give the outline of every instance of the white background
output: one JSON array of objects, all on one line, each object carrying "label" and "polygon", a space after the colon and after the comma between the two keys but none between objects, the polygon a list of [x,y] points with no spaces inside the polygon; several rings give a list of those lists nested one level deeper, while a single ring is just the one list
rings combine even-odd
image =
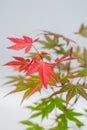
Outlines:
[{"label": "white background", "polygon": [[[22,130],[25,128],[17,122],[21,120],[23,120],[27,118],[29,113],[24,107],[25,106],[33,101],[35,101],[37,96],[39,96],[37,94],[32,96],[32,100],[31,98],[27,101],[21,106],[20,105],[20,101],[22,96],[21,94],[11,95],[7,97],[3,98],[4,95],[11,90],[11,88],[3,86],[3,84],[6,80],[5,76],[13,74],[12,70],[8,67],[3,67],[2,65],[10,60],[12,55],[22,55],[21,52],[11,51],[12,50],[7,50],[7,46],[11,45],[9,41],[8,42],[7,37],[23,37],[21,36],[26,35],[30,36],[31,34],[38,33],[38,30],[46,30],[63,34],[72,38],[73,38],[73,33],[78,30],[80,25],[83,23],[87,25],[87,1],[85,0],[0,0],[0,130]],[[80,109],[79,106],[83,106],[85,105],[85,101],[84,100],[82,101],[84,105],[79,104],[77,109]],[[84,44],[86,44],[87,40],[86,39]]]}]

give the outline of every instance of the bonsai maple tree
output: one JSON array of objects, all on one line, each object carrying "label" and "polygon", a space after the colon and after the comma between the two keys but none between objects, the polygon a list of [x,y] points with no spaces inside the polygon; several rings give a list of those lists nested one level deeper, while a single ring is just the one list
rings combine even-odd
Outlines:
[{"label": "bonsai maple tree", "polygon": [[[42,31],[39,35],[39,39],[38,37],[34,39],[30,37],[26,36],[24,36],[21,38],[8,38],[12,43],[13,45],[8,47],[8,49],[11,49],[19,51],[24,50],[24,57],[15,56],[14,55],[12,60],[6,63],[5,66],[10,66],[16,68],[17,71],[19,71],[20,75],[14,76],[8,76],[9,80],[6,84],[10,84],[16,88],[7,94],[10,94],[23,91],[24,92],[23,97],[21,103],[26,99],[27,99],[31,96],[34,96],[35,93],[42,94],[42,88],[46,89],[47,93],[50,89],[50,96],[48,93],[48,96],[40,99],[37,103],[37,101],[30,106],[26,107],[31,111],[32,111],[28,120],[21,121],[22,124],[27,125],[27,129],[25,130],[67,130],[71,129],[70,122],[74,122],[74,126],[81,127],[85,124],[78,118],[83,116],[85,117],[87,113],[87,109],[85,108],[84,107],[85,111],[84,113],[78,112],[75,111],[74,107],[79,100],[79,97],[82,97],[87,100],[87,95],[86,91],[87,87],[86,79],[87,75],[87,49],[83,47],[83,49],[78,45],[78,41],[73,40],[64,36],[60,34],[50,32],[46,31]],[[75,35],[80,36],[87,38],[87,27],[83,25],[82,24],[79,30],[79,31],[75,33]],[[34,118],[38,118],[42,121],[40,122],[36,122],[31,119],[36,119]],[[50,120],[50,124],[48,126],[47,124]],[[20,74],[23,72],[24,76]],[[43,123],[46,122],[46,124]],[[39,43],[39,48],[38,46]]]}]

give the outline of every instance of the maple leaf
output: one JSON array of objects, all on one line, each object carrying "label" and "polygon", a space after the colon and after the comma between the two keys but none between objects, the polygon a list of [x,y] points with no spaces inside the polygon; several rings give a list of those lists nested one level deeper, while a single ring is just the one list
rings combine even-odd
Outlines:
[{"label": "maple leaf", "polygon": [[79,34],[84,37],[87,38],[87,24],[86,27],[83,23],[80,27],[79,31],[77,32],[75,32],[75,34]]},{"label": "maple leaf", "polygon": [[24,92],[23,97],[21,101],[21,103],[26,99],[27,99],[32,95],[37,92],[41,92],[40,91],[42,87],[42,84],[38,76],[34,76],[33,74],[33,76],[26,78],[28,77],[22,76],[10,76],[6,77],[10,80],[5,83],[6,84],[10,84],[10,85],[15,87],[15,89],[14,89],[5,95],[6,96],[10,94],[13,94],[19,92]]},{"label": "maple leaf", "polygon": [[15,57],[15,56],[12,58],[16,59],[5,64],[3,65],[14,66],[18,67],[19,72],[23,70],[27,70],[28,67],[31,62],[29,59],[25,59],[21,57]]},{"label": "maple leaf", "polygon": [[31,88],[27,90],[26,91],[23,96],[21,103],[26,99],[27,99],[32,95],[37,92],[39,92],[41,90],[42,86],[41,82],[40,81],[35,84],[31,86],[33,87],[29,87]]},{"label": "maple leaf", "polygon": [[55,60],[56,64],[57,65],[64,61],[77,59],[75,57],[71,57],[71,55],[69,54],[67,54],[65,55],[60,58],[58,58]]},{"label": "maple leaf", "polygon": [[54,66],[54,64],[51,64],[46,62],[40,61],[35,58],[33,60],[34,62],[30,65],[26,74],[26,76],[28,76],[37,72],[39,73],[39,77],[41,81],[45,88],[47,88],[47,85],[50,79],[48,78],[51,77],[56,81],[58,81],[58,80],[54,71],[52,70]]},{"label": "maple leaf", "polygon": [[38,42],[39,39],[37,38],[33,40],[32,38],[25,36],[23,36],[23,39],[17,38],[7,38],[14,43],[16,44],[9,47],[7,48],[10,49],[16,50],[20,50],[24,48],[25,48],[25,53],[26,53],[31,49],[32,45],[32,43],[37,42]]}]

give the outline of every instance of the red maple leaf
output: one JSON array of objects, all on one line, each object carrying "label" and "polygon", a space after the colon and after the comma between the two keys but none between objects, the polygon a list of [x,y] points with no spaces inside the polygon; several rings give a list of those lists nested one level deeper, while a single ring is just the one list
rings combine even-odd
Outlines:
[{"label": "red maple leaf", "polygon": [[16,56],[12,57],[16,60],[12,61],[11,61],[3,65],[14,66],[18,66],[18,70],[20,71],[25,70],[27,70],[28,67],[31,62],[29,59],[25,59],[21,57],[14,57]]},{"label": "red maple leaf", "polygon": [[32,45],[32,43],[37,42],[38,42],[39,39],[38,38],[33,40],[32,38],[25,36],[23,36],[23,39],[17,38],[7,38],[14,43],[16,44],[9,47],[7,48],[10,49],[16,50],[20,50],[24,48],[25,48],[25,53],[26,53],[31,49]]},{"label": "red maple leaf", "polygon": [[47,63],[42,61],[40,61],[35,58],[34,57],[33,62],[29,67],[27,71],[26,76],[28,76],[37,72],[39,73],[39,77],[41,81],[45,88],[47,88],[47,85],[49,81],[50,76],[51,77],[56,81],[58,81],[58,80],[54,71],[52,70],[54,66],[54,64]]},{"label": "red maple leaf", "polygon": [[70,54],[69,54],[67,54],[63,56],[60,58],[58,58],[54,61],[56,62],[55,65],[59,65],[61,62],[69,60],[73,60],[77,58],[73,57],[72,58]]}]

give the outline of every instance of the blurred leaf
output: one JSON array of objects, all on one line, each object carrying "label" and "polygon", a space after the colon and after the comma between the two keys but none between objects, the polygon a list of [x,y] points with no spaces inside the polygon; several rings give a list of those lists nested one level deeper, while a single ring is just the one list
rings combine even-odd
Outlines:
[{"label": "blurred leaf", "polygon": [[85,48],[81,51],[83,52],[76,50],[78,49],[75,50],[73,54],[74,54],[74,55],[77,59],[77,60],[80,64],[81,67],[87,67],[87,49]]},{"label": "blurred leaf", "polygon": [[65,92],[67,93],[66,96],[66,104],[68,104],[71,99],[76,95],[78,94],[83,97],[83,98],[87,100],[87,94],[85,90],[83,89],[87,88],[87,86],[82,85],[78,84],[68,84],[66,85],[61,88],[59,88],[61,89],[57,91],[50,95],[49,98],[57,95]]},{"label": "blurred leaf", "polygon": [[80,28],[78,33],[82,36],[85,37],[87,37],[87,25],[86,27],[83,23]]},{"label": "blurred leaf", "polygon": [[33,94],[41,90],[42,86],[42,83],[40,82],[36,84],[35,84],[29,89],[25,92],[23,98],[22,97],[22,102],[27,98],[28,98]]},{"label": "blurred leaf", "polygon": [[22,121],[20,123],[24,124],[22,125],[27,125],[29,127],[25,130],[44,130],[44,128],[35,123],[32,122],[27,120]]},{"label": "blurred leaf", "polygon": [[62,99],[57,97],[56,99],[55,97],[55,104],[58,109],[62,111],[65,111],[65,100]]},{"label": "blurred leaf", "polygon": [[56,98],[42,99],[40,103],[33,104],[35,105],[33,106],[29,106],[26,108],[33,110],[31,111],[35,111],[34,114],[32,114],[31,118],[38,117],[36,116],[41,116],[42,120],[43,119],[47,117],[47,119],[49,115],[55,108],[55,107],[61,110],[62,111],[64,111],[65,108],[64,107],[65,101],[63,99],[56,97]]},{"label": "blurred leaf", "polygon": [[43,31],[45,36],[54,36],[60,38],[62,38],[65,42],[66,40],[67,45],[68,44],[71,42],[75,43],[75,41],[68,38],[63,35],[55,33],[54,33],[47,31]]},{"label": "blurred leaf", "polygon": [[[44,31],[45,33],[44,34],[45,40],[41,40],[39,41],[43,46],[43,48],[55,50],[53,51],[57,54],[69,54],[71,52],[69,48],[67,49],[64,48],[68,46],[67,45],[71,42],[75,42],[74,43],[76,42],[74,41],[63,36],[64,35],[57,34],[50,32]],[[62,43],[63,41],[61,43],[61,37],[65,42],[66,43]]]},{"label": "blurred leaf", "polygon": [[87,76],[87,68],[84,68],[80,70],[79,69],[78,74],[80,74],[82,76]]},{"label": "blurred leaf", "polygon": [[52,39],[50,36],[45,35],[45,41],[40,40],[39,42],[44,45],[44,48],[48,49],[52,49],[56,46],[57,46],[58,41],[58,37],[54,36]]},{"label": "blurred leaf", "polygon": [[[61,98],[56,97],[54,98],[49,98],[49,99],[47,98],[43,99],[40,101],[35,103],[31,106],[26,107],[31,110],[32,110],[32,115],[31,113],[30,119],[33,118],[38,118],[38,116],[41,116],[43,121],[45,117],[48,117],[48,121],[49,119],[49,113],[50,115],[53,110],[54,110],[58,111],[56,110],[61,110],[61,112],[57,114],[56,112],[55,119],[55,126],[54,126],[50,128],[47,129],[50,130],[67,130],[69,129],[69,125],[68,122],[71,121],[73,122],[79,127],[83,126],[83,123],[79,120],[81,119],[77,119],[81,116],[83,116],[83,114],[79,112],[76,112],[72,109],[65,108],[65,100],[64,100]],[[36,130],[38,130],[37,128]]]},{"label": "blurred leaf", "polygon": [[41,116],[41,112],[38,112],[34,114],[29,118],[35,118],[39,116]]},{"label": "blurred leaf", "polygon": [[77,91],[76,86],[72,86],[74,87],[70,86],[73,87],[67,92],[66,97],[66,104],[68,104],[71,99],[77,94],[76,91],[76,89]]},{"label": "blurred leaf", "polygon": [[21,103],[26,99],[32,95],[33,94],[41,90],[42,86],[42,84],[39,78],[40,77],[34,76],[28,77],[30,78],[25,77],[21,76],[23,77],[19,76],[9,76],[11,77],[7,77],[10,79],[12,80],[10,80],[5,84],[12,84],[12,86],[15,86],[15,89],[8,93],[7,95],[18,92],[24,91],[24,93]]},{"label": "blurred leaf", "polygon": [[25,125],[31,125],[32,127],[33,123],[27,120],[26,120],[19,122]]},{"label": "blurred leaf", "polygon": [[[69,48],[68,50],[66,50],[62,47],[61,47],[58,45],[59,46],[54,49],[57,54],[69,54],[70,52]],[[58,47],[59,47],[59,48],[58,49]]]},{"label": "blurred leaf", "polygon": [[82,122],[77,118],[75,118],[83,115],[82,113],[74,112],[73,109],[67,109],[66,111],[66,115],[68,119],[76,123],[76,125],[80,127],[83,126],[83,122]]},{"label": "blurred leaf", "polygon": [[81,96],[85,99],[87,100],[87,95],[86,91],[85,91],[83,86],[79,85],[78,86],[78,92],[80,95]]},{"label": "blurred leaf", "polygon": [[[39,111],[37,112],[41,113],[41,115],[42,119],[46,117],[48,117],[49,113],[52,112],[52,111],[55,107],[54,100],[50,99],[51,100],[44,100],[39,104],[37,104],[34,108],[34,110]],[[32,118],[34,115],[36,114],[32,115]]]},{"label": "blurred leaf", "polygon": [[64,114],[60,114],[56,119],[57,125],[55,128],[57,130],[68,130],[68,122],[66,116]]},{"label": "blurred leaf", "polygon": [[24,76],[9,76],[5,77],[11,80],[8,80],[5,84],[5,85],[9,84],[22,83],[24,83],[22,82],[26,79],[25,78]]}]

